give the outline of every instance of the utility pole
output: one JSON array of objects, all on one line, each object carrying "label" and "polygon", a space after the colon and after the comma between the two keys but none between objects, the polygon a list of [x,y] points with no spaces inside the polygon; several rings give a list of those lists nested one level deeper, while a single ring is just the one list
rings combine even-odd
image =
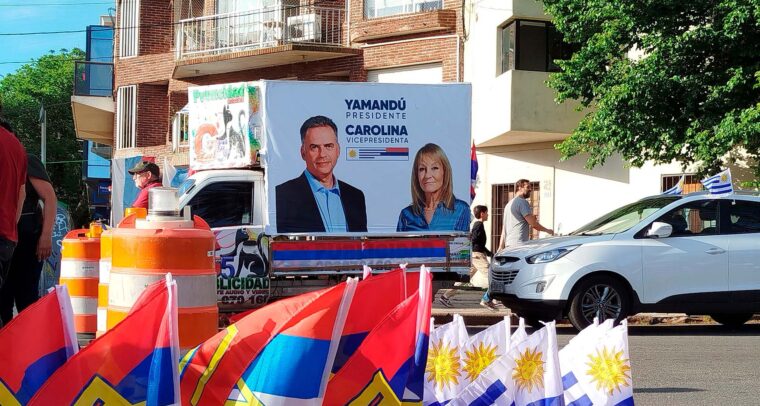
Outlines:
[{"label": "utility pole", "polygon": [[39,114],[39,121],[41,125],[41,155],[40,159],[44,166],[46,163],[46,112],[45,108],[42,103]]}]

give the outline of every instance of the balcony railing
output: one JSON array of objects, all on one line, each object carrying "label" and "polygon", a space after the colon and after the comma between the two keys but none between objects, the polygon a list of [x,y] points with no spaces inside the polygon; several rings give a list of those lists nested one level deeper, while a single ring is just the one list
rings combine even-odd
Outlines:
[{"label": "balcony railing", "polygon": [[443,0],[405,0],[389,2],[385,0],[365,0],[364,7],[365,18],[369,19],[397,15],[432,11],[442,9],[443,4]]},{"label": "balcony railing", "polygon": [[191,57],[214,55],[277,46],[289,43],[301,43],[340,46],[343,40],[344,9],[310,6],[265,8],[181,20],[177,32],[176,58],[181,59]]},{"label": "balcony railing", "polygon": [[85,61],[75,61],[74,76],[74,90],[73,94],[76,96],[93,96],[112,97],[113,93],[113,63]]}]

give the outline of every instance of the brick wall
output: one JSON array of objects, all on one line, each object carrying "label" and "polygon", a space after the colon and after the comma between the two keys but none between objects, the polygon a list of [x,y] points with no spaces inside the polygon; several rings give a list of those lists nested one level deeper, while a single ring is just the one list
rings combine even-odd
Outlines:
[{"label": "brick wall", "polygon": [[[114,157],[134,156],[139,154],[157,157],[161,163],[166,155],[176,164],[186,164],[186,156],[179,156],[171,151],[171,117],[187,103],[187,87],[264,79],[335,80],[365,81],[369,70],[438,62],[443,65],[443,81],[453,81],[463,77],[463,41],[457,41],[463,34],[461,17],[463,0],[444,0],[444,11],[414,14],[364,20],[364,0],[351,0],[350,21],[352,33],[362,24],[374,25],[373,31],[396,30],[389,36],[349,43],[350,47],[363,50],[358,55],[329,60],[301,63],[191,78],[172,79],[175,65],[172,43],[174,27],[169,24],[173,21],[173,9],[168,0],[142,0],[140,7],[141,26],[139,56],[115,61],[115,87],[138,84],[137,149],[115,151]],[[407,32],[398,27],[417,27],[431,22],[435,23],[435,30],[427,32]],[[215,0],[200,0],[206,15],[215,13]],[[320,2],[320,6],[344,7],[344,0],[332,0],[329,4]],[[117,28],[114,40],[118,51],[119,32]],[[313,0],[302,0],[301,4],[314,4]],[[459,46],[460,64],[457,65],[457,46]],[[350,34],[345,29],[347,44]]]},{"label": "brick wall", "polygon": [[158,85],[138,84],[137,103],[137,126],[136,147],[144,147],[164,145],[168,143],[168,135],[170,130],[169,123],[169,108],[168,85]]}]

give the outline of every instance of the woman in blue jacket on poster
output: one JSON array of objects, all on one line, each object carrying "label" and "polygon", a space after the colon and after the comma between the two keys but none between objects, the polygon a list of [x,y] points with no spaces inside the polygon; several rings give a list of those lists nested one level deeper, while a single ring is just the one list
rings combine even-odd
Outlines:
[{"label": "woman in blue jacket on poster", "polygon": [[411,187],[412,203],[400,212],[397,227],[398,232],[421,231],[469,231],[470,216],[469,211],[469,205],[465,202],[456,198],[453,193],[453,179],[451,165],[444,151],[436,144],[428,143],[417,152],[412,168],[411,179]]}]

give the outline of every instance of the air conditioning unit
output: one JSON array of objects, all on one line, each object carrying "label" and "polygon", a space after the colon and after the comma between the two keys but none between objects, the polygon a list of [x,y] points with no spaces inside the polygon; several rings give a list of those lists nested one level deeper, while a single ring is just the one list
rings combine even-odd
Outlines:
[{"label": "air conditioning unit", "polygon": [[298,42],[321,42],[321,20],[317,14],[311,13],[313,14],[307,14],[288,17],[287,22],[288,37],[291,41]]}]

